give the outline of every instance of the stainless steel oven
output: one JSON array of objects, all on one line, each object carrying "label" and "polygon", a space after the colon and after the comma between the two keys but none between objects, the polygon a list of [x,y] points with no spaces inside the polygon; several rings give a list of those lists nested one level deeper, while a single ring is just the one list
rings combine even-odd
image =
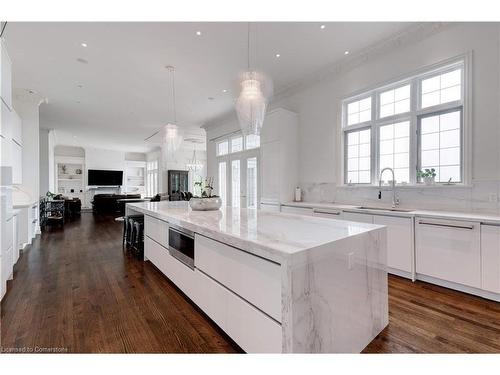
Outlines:
[{"label": "stainless steel oven", "polygon": [[169,229],[169,253],[175,258],[184,264],[194,270],[194,232],[170,224]]}]

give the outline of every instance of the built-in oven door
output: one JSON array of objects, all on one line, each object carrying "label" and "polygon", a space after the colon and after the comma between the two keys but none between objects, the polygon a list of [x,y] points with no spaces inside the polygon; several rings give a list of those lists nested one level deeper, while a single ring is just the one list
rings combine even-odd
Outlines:
[{"label": "built-in oven door", "polygon": [[184,264],[194,270],[194,233],[180,228],[174,227],[170,224],[169,231],[169,251],[172,256]]}]

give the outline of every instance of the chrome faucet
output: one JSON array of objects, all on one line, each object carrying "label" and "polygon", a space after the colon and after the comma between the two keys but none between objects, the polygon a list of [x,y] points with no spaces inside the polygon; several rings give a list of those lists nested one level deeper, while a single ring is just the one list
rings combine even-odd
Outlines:
[{"label": "chrome faucet", "polygon": [[382,199],[382,190],[381,192],[382,177],[383,173],[387,170],[390,170],[392,174],[392,194],[393,192],[392,199],[392,208],[394,208],[398,206],[400,202],[396,195],[395,182],[395,177],[394,170],[391,168],[387,167],[383,169],[382,169],[380,173],[379,180],[379,189],[378,199]]}]

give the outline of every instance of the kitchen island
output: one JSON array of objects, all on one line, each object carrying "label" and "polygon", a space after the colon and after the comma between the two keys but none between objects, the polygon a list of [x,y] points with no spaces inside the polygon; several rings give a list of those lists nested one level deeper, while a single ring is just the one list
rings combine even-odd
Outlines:
[{"label": "kitchen island", "polygon": [[246,352],[321,353],[359,353],[388,323],[388,300],[386,262],[386,234],[384,226],[256,210],[226,207],[210,212],[191,211],[186,202],[140,202],[126,205],[127,215],[141,213],[145,218],[145,259],[149,260],[178,287]]}]

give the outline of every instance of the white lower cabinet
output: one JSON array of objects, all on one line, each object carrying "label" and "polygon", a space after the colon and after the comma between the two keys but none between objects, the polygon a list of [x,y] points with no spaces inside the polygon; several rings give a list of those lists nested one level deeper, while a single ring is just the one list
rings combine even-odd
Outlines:
[{"label": "white lower cabinet", "polygon": [[281,323],[281,265],[234,248],[203,236],[195,235],[195,263],[196,267],[237,294],[244,297],[248,301]]},{"label": "white lower cabinet", "polygon": [[411,273],[413,269],[414,240],[413,237],[413,218],[376,215],[373,215],[373,223],[379,225],[383,225],[387,226],[387,266],[394,269]]},{"label": "white lower cabinet", "polygon": [[482,289],[495,293],[500,293],[500,226],[486,225],[481,225],[481,247],[482,283]]},{"label": "white lower cabinet", "polygon": [[[199,235],[195,236],[195,270],[191,269],[170,255],[168,248],[168,223],[146,215],[145,220],[146,231],[144,255],[150,261],[197,305],[225,332],[245,351],[251,353],[278,353],[282,351],[281,304],[281,270],[280,265]],[[150,237],[151,235],[164,240],[160,243]]]},{"label": "white lower cabinet", "polygon": [[300,207],[283,205],[282,207],[281,205],[281,212],[286,213],[299,214],[303,215],[312,216],[313,214],[313,210],[312,208],[304,207]]},{"label": "white lower cabinet", "polygon": [[244,350],[249,353],[278,353],[282,351],[282,330],[281,325],[247,302],[234,293],[200,271],[196,270],[195,274],[198,280],[197,284],[200,288],[195,301],[210,318],[215,322]]},{"label": "white lower cabinet", "polygon": [[416,246],[416,273],[476,288],[481,288],[481,262],[480,239],[480,223],[422,218],[417,217],[415,226]]}]

